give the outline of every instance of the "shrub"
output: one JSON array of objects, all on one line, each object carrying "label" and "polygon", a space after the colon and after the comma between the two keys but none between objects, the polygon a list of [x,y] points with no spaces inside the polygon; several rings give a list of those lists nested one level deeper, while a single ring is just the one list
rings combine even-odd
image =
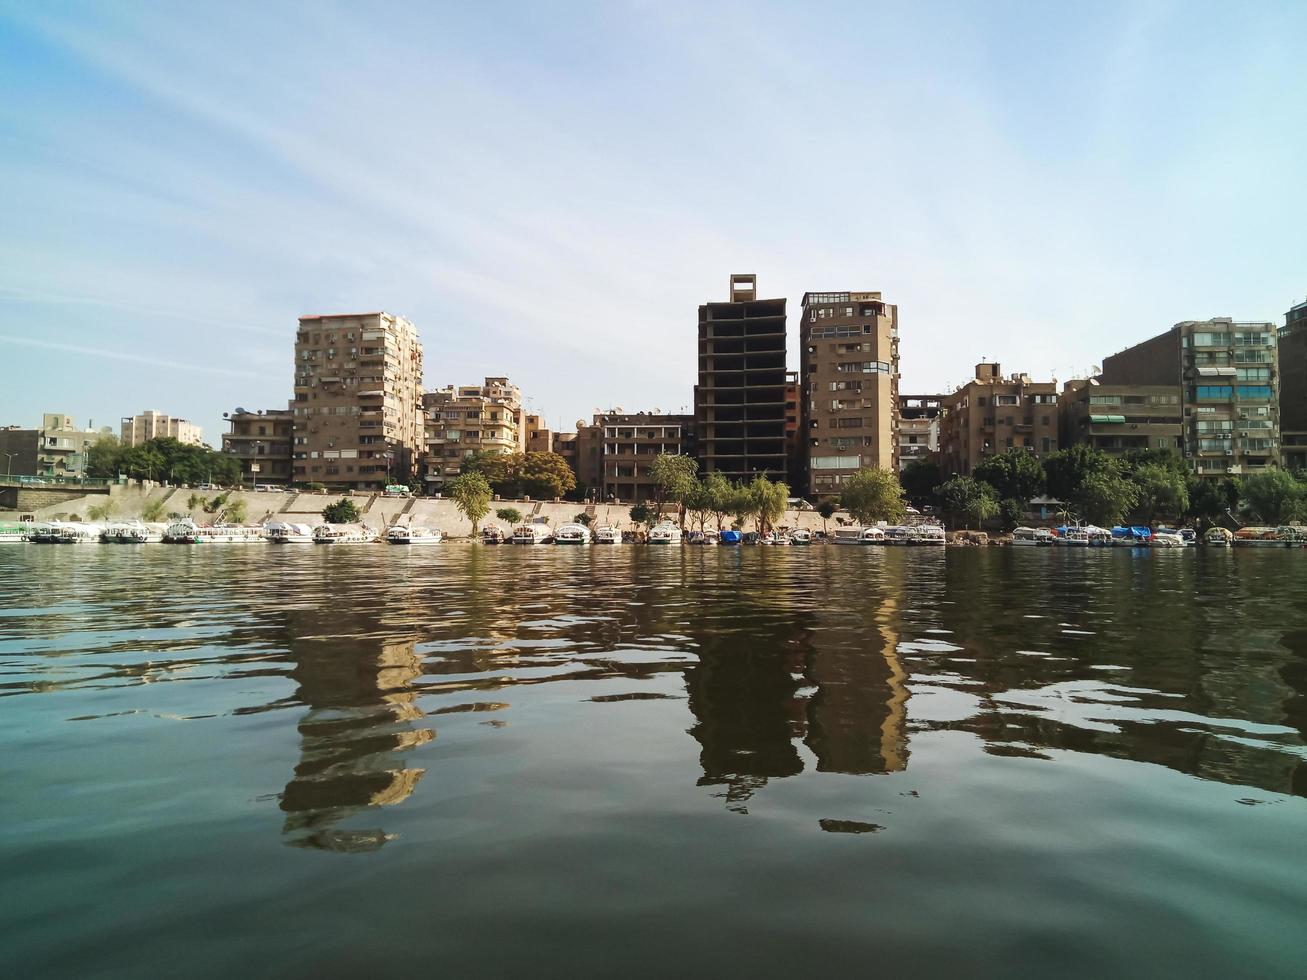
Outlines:
[{"label": "shrub", "polygon": [[522,521],[522,516],[521,512],[514,508],[509,507],[501,508],[496,511],[496,517],[505,522],[511,524],[517,524]]},{"label": "shrub", "polygon": [[358,509],[352,500],[340,500],[324,508],[322,515],[325,522],[329,524],[348,524],[357,522],[360,517]]}]

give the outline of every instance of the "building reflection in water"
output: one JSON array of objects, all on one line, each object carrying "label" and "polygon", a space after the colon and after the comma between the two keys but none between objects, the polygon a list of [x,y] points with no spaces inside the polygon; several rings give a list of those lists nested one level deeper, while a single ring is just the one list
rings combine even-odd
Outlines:
[{"label": "building reflection in water", "polygon": [[[699,662],[685,672],[690,709],[697,720],[689,732],[700,744],[701,786],[722,786],[728,809],[746,814],[749,799],[771,779],[798,775],[806,768],[800,744],[812,753],[818,773],[879,774],[906,769],[908,758],[906,721],[907,677],[898,653],[902,563],[883,560],[872,566],[874,579],[860,582],[857,593],[832,594],[819,585],[770,581],[768,591],[713,598],[707,613],[690,628]],[[837,563],[846,556],[829,555]]]},{"label": "building reflection in water", "polygon": [[[283,838],[288,845],[346,852],[374,850],[390,839],[381,827],[356,829],[338,826],[347,818],[371,808],[402,803],[411,793],[425,770],[405,765],[400,753],[434,739],[434,732],[421,724],[424,717],[411,686],[423,671],[412,640],[381,640],[368,637],[323,635],[299,636],[291,626],[291,652],[298,689],[295,695],[308,709],[296,726],[301,740],[301,758],[280,798],[285,815]],[[315,617],[315,629],[327,628]]]}]

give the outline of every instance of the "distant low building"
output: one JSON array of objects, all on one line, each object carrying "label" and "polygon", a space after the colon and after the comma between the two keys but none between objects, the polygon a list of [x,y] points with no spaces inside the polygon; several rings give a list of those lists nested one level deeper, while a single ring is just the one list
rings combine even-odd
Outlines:
[{"label": "distant low building", "polygon": [[1066,447],[1081,443],[1113,455],[1133,450],[1169,450],[1182,454],[1184,446],[1180,387],[1176,385],[1107,385],[1096,379],[1077,379],[1066,383],[1059,398],[1059,427],[1062,445]]},{"label": "distant low building", "polygon": [[240,409],[225,415],[231,430],[222,437],[222,451],[239,461],[243,483],[286,485],[293,481],[292,446],[294,434],[294,414],[289,408],[252,411]]},{"label": "distant low building", "polygon": [[184,444],[197,445],[204,445],[201,427],[191,422],[153,410],[147,410],[139,414],[121,419],[120,439],[123,446],[132,447],[157,438],[172,438]]},{"label": "distant low building", "polygon": [[7,476],[25,476],[51,480],[78,480],[85,477],[89,450],[99,438],[113,435],[107,427],[101,429],[79,428],[71,416],[55,413],[45,413],[40,428],[25,428],[14,426],[0,429],[0,472]]},{"label": "distant low building", "polygon": [[939,450],[940,421],[943,410],[944,395],[898,395],[899,423],[898,429],[900,470],[906,468],[910,463],[931,459]]}]

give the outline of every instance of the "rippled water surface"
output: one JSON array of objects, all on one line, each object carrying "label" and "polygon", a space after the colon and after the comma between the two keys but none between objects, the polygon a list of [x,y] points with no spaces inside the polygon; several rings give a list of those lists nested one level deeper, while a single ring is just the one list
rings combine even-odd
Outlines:
[{"label": "rippled water surface", "polygon": [[819,975],[1303,976],[1307,941],[1307,559],[1294,552],[1067,552],[1062,550],[487,548],[454,544],[432,548],[0,546],[0,974],[5,976],[456,975],[794,976]]}]

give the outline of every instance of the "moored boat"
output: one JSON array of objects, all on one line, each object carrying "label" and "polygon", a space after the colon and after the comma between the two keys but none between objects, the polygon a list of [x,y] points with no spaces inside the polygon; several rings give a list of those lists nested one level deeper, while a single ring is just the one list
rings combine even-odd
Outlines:
[{"label": "moored boat", "polygon": [[481,530],[481,539],[484,544],[493,545],[503,544],[507,538],[503,529],[497,525],[493,524],[488,524]]},{"label": "moored boat", "polygon": [[366,524],[323,524],[314,528],[313,539],[314,544],[336,545],[343,544],[371,544],[377,541],[378,533]]},{"label": "moored boat", "polygon": [[1234,536],[1229,530],[1223,527],[1215,526],[1206,531],[1203,537],[1203,544],[1208,547],[1213,547],[1226,548],[1230,547]]},{"label": "moored boat", "polygon": [[162,539],[163,543],[190,544],[239,544],[262,543],[267,540],[261,527],[223,524],[211,525],[198,525],[189,518],[171,523],[163,533]]},{"label": "moored boat", "polygon": [[789,533],[791,545],[807,545],[812,543],[812,532],[806,529],[801,528],[797,528]]},{"label": "moored boat", "polygon": [[930,523],[923,523],[913,527],[913,533],[908,543],[916,545],[939,546],[945,545],[947,540],[945,531],[942,525]]},{"label": "moored boat", "polygon": [[105,527],[101,525],[77,522],[60,522],[53,543],[70,544],[100,543]]},{"label": "moored boat", "polygon": [[109,524],[101,534],[100,539],[103,543],[128,544],[153,543],[161,542],[167,528],[166,524],[133,520]]},{"label": "moored boat", "polygon": [[531,545],[550,544],[553,539],[553,530],[542,518],[532,522],[520,525],[514,530],[512,537],[512,543],[518,545]]},{"label": "moored boat", "polygon": [[271,521],[264,524],[265,536],[270,543],[279,544],[313,544],[313,527],[307,524],[278,521]]},{"label": "moored boat", "polygon": [[29,540],[32,530],[36,525],[30,522],[0,523],[0,543],[25,543]]},{"label": "moored boat", "polygon": [[1020,547],[1049,546],[1053,544],[1053,534],[1046,528],[1036,528],[1021,526],[1015,528],[1012,533],[1012,545]]},{"label": "moored boat", "polygon": [[389,544],[413,546],[439,544],[443,539],[443,534],[439,529],[429,528],[422,526],[397,525],[390,528],[386,533],[385,539]]},{"label": "moored boat", "polygon": [[879,527],[855,527],[837,527],[832,538],[835,545],[860,545],[885,544],[885,530]]},{"label": "moored boat", "polygon": [[591,541],[591,533],[585,525],[578,523],[566,523],[555,529],[553,536],[554,545],[588,545]]},{"label": "moored boat", "polygon": [[913,534],[913,528],[905,525],[891,525],[884,528],[884,543],[888,545],[906,545],[912,542]]},{"label": "moored boat", "polygon": [[606,544],[611,545],[616,544],[620,545],[623,541],[622,533],[619,527],[611,525],[601,525],[595,529],[592,538],[593,544]]},{"label": "moored boat", "polygon": [[1159,530],[1152,535],[1149,542],[1151,547],[1169,549],[1182,549],[1186,546],[1183,538],[1177,532]]},{"label": "moored boat", "polygon": [[1104,528],[1092,525],[1086,525],[1084,528],[1088,541],[1088,547],[1110,547],[1112,544],[1112,535],[1109,529]]},{"label": "moored boat", "polygon": [[1059,528],[1057,536],[1053,538],[1053,545],[1063,547],[1089,547],[1089,534],[1084,528],[1068,526]]},{"label": "moored boat", "polygon": [[661,545],[678,544],[682,542],[682,532],[678,525],[669,521],[662,521],[649,530],[648,543]]},{"label": "moored boat", "polygon": [[734,529],[725,529],[718,532],[720,543],[724,545],[738,545],[742,543],[743,537],[741,532]]}]

